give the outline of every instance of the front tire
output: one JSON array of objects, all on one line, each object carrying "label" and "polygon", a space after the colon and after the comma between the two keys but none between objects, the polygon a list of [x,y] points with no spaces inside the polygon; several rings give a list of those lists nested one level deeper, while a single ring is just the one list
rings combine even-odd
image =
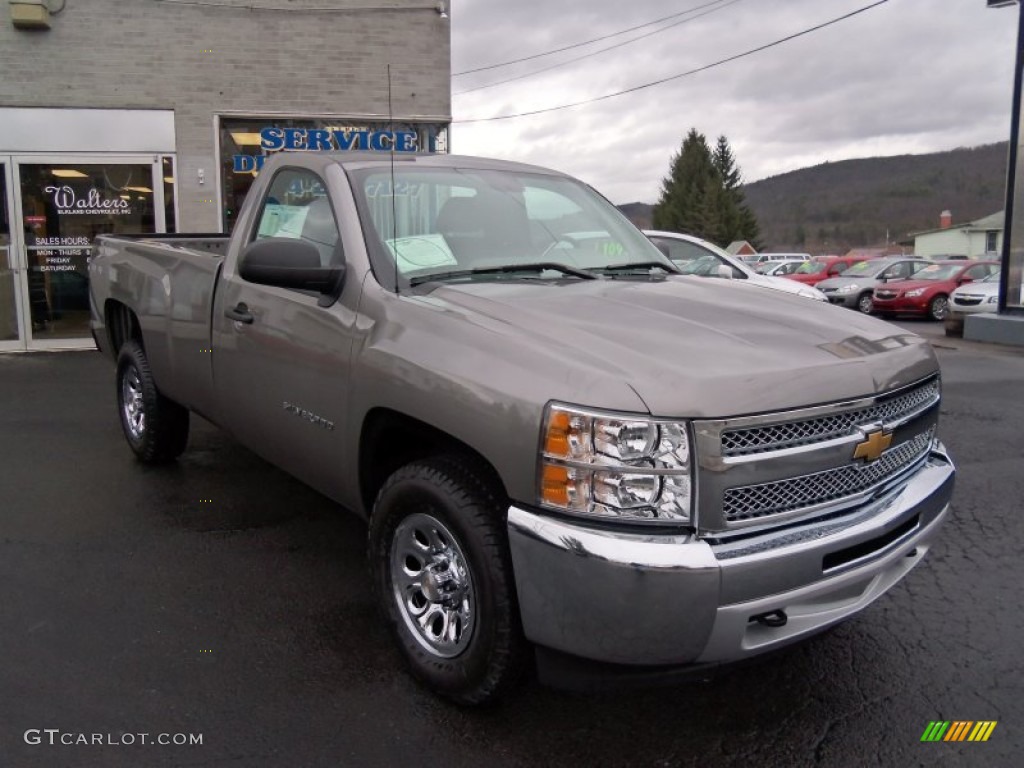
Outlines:
[{"label": "front tire", "polygon": [[870,292],[864,293],[857,299],[857,309],[862,313],[867,314],[871,314],[873,310],[873,299],[872,295]]},{"label": "front tire", "polygon": [[412,463],[396,471],[384,484],[375,503],[369,526],[369,560],[377,602],[414,676],[436,692],[460,704],[476,705],[498,698],[517,682],[525,666],[528,650],[521,630],[500,490],[488,479],[486,469],[468,458],[447,455]]},{"label": "front tire", "polygon": [[931,319],[938,321],[943,321],[949,313],[948,297],[944,295],[937,295],[928,303],[928,314]]},{"label": "front tire", "polygon": [[172,461],[185,450],[189,428],[189,410],[165,397],[157,388],[144,352],[140,344],[133,340],[125,342],[119,353],[117,367],[117,384],[118,406],[122,426],[126,439],[139,460],[145,463],[158,464]]}]

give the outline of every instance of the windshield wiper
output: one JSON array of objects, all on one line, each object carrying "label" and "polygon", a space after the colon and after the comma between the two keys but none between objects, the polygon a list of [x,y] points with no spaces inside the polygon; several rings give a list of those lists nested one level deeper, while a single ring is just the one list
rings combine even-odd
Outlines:
[{"label": "windshield wiper", "polygon": [[658,261],[625,263],[592,268],[594,270],[603,273],[613,273],[635,271],[648,271],[651,269],[658,268],[670,274],[681,274],[680,270],[674,267]]},{"label": "windshield wiper", "polygon": [[411,286],[419,285],[427,282],[468,277],[491,274],[511,274],[521,272],[539,273],[544,271],[551,270],[583,279],[596,279],[595,275],[590,272],[554,262],[536,262],[538,263],[515,264],[450,271],[412,277],[409,282]]}]

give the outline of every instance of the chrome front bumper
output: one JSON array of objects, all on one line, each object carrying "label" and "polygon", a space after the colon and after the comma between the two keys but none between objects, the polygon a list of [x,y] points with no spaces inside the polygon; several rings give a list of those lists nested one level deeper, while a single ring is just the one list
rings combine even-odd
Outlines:
[{"label": "chrome front bumper", "polygon": [[[782,646],[813,634],[859,611],[886,592],[926,555],[930,540],[947,514],[955,477],[954,465],[937,442],[927,461],[904,485],[834,521],[786,528],[723,545],[689,535],[627,533],[592,527],[512,506],[508,515],[508,529],[523,627],[527,637],[536,644],[584,659],[623,665],[683,665],[731,661]],[[789,618],[783,626],[769,626],[752,618],[780,610]]]}]

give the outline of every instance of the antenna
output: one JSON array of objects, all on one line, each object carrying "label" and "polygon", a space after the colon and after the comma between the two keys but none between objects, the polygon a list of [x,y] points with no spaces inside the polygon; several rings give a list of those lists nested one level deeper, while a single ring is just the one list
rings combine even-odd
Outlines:
[{"label": "antenna", "polygon": [[392,102],[391,69],[390,62],[387,67],[389,130],[391,134],[390,155],[390,164],[392,211],[392,247],[394,254],[394,266],[395,294],[399,294],[399,277],[397,227],[397,216],[395,174],[395,148],[396,136],[394,128]]}]

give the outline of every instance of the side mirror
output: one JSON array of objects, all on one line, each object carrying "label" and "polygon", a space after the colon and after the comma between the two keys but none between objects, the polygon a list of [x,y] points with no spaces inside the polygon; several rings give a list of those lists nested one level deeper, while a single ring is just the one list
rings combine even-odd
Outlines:
[{"label": "side mirror", "polygon": [[969,277],[962,277],[957,283],[961,285],[973,282],[973,278]]},{"label": "side mirror", "polygon": [[319,305],[325,307],[334,303],[340,295],[344,280],[345,265],[322,267],[319,249],[306,240],[286,238],[268,238],[255,241],[246,246],[239,261],[238,272],[242,279],[252,283],[299,290],[317,291],[321,294]]},{"label": "side mirror", "polygon": [[717,277],[728,279],[733,279],[733,269],[730,265],[718,265],[716,272]]}]

